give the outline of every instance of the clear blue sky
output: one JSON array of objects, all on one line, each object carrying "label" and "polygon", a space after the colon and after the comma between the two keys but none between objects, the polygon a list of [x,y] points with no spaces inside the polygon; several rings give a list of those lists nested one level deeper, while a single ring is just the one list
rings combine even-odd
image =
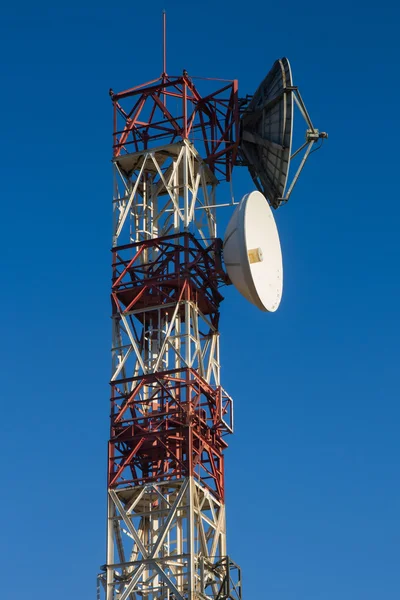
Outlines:
[{"label": "clear blue sky", "polygon": [[[238,79],[241,94],[252,93],[275,59],[286,54],[315,123],[331,135],[323,150],[313,155],[288,205],[277,211],[285,262],[285,297],[277,314],[263,315],[229,288],[222,309],[222,383],[235,399],[236,431],[227,454],[228,552],[243,568],[244,600],[394,600],[400,597],[399,368],[399,208],[397,183],[399,8],[394,2],[274,3],[152,1],[118,4],[85,0],[64,3],[23,0],[1,8],[0,31],[2,216],[1,220],[2,270],[1,351],[3,412],[0,438],[2,457],[1,532],[2,600],[94,600],[97,568],[105,559],[106,442],[108,430],[109,397],[111,192],[111,105],[107,89],[124,89],[161,74],[161,9],[168,13],[168,71]],[[245,170],[235,173],[236,197],[254,188]]]}]

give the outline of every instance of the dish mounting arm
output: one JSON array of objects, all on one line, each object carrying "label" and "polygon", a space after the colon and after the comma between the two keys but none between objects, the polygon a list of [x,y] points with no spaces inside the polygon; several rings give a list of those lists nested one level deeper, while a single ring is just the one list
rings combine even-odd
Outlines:
[{"label": "dish mounting arm", "polygon": [[306,140],[290,157],[290,161],[306,148],[306,150],[288,189],[284,195],[280,200],[282,203],[287,202],[300,175],[308,158],[315,143],[319,140],[323,140],[328,138],[328,134],[325,132],[321,132],[314,127],[299,90],[296,86],[286,87],[285,92],[293,93],[293,98],[303,117],[307,124],[308,128],[306,131]]}]

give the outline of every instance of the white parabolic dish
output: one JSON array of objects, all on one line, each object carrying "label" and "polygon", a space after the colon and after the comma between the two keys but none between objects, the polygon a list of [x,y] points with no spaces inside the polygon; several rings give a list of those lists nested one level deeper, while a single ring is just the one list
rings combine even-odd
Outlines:
[{"label": "white parabolic dish", "polygon": [[281,248],[278,232],[272,212],[266,199],[262,193],[257,190],[244,196],[231,218],[227,228],[224,240],[224,261],[230,279],[239,292],[250,302],[263,311],[276,312],[281,300],[283,287],[283,272]]}]

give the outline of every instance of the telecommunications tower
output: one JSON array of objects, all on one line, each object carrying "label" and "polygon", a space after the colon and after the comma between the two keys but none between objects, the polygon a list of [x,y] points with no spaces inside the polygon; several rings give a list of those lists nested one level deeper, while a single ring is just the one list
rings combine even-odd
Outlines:
[{"label": "telecommunications tower", "polygon": [[[106,563],[98,577],[98,599],[117,600],[241,600],[241,573],[228,553],[226,543],[224,463],[227,436],[233,432],[233,402],[220,381],[219,332],[220,286],[232,283],[253,305],[272,312],[278,307],[282,291],[282,262],[278,234],[269,205],[275,208],[287,200],[313,144],[323,137],[313,126],[296,87],[292,83],[288,59],[278,60],[253,97],[239,98],[237,81],[195,80],[184,71],[179,77],[166,74],[165,57],[162,77],[119,93],[110,90],[114,113],[113,154],[114,179],[111,301],[113,330],[112,339],[111,420],[108,456],[108,503]],[[247,165],[259,191],[247,195],[235,209],[223,243],[217,236],[216,209],[223,206],[232,211],[233,202],[216,198],[217,183],[230,180],[235,165]],[[305,144],[294,154],[291,149],[294,102],[308,123]],[[285,194],[291,157],[305,152],[291,184]],[[207,83],[207,94],[201,94],[200,88]]]}]

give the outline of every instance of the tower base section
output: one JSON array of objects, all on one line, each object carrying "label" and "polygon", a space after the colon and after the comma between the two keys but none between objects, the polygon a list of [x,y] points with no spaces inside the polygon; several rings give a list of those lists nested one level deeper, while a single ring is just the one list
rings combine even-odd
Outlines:
[{"label": "tower base section", "polygon": [[120,489],[109,489],[108,508],[108,543],[107,562],[98,577],[98,600],[241,600],[240,570],[225,553],[225,506],[206,488],[198,484],[192,476],[179,481],[167,481]]}]

